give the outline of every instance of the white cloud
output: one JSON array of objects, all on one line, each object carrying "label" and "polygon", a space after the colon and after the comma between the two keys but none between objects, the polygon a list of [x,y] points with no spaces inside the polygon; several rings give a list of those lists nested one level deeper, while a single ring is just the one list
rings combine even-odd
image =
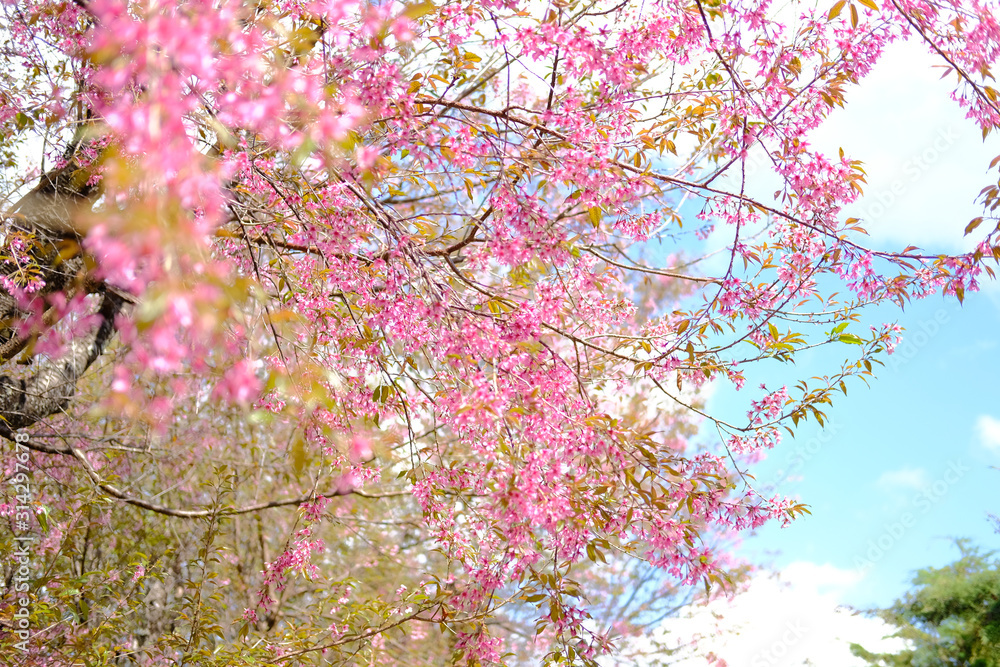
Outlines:
[{"label": "white cloud", "polygon": [[926,471],[921,468],[913,468],[905,467],[900,469],[887,471],[880,476],[876,483],[880,489],[889,491],[910,490],[918,490],[924,488],[928,483],[928,476]]},{"label": "white cloud", "polygon": [[[680,618],[667,620],[661,627],[667,642],[675,645],[699,636],[698,651],[700,656],[710,652],[725,660],[728,667],[787,667],[807,665],[814,667],[849,667],[866,665],[864,661],[851,655],[849,647],[851,643],[859,643],[869,650],[893,652],[903,647],[901,640],[886,638],[894,629],[880,620],[862,616],[840,605],[840,600],[863,580],[863,573],[857,570],[844,570],[828,564],[797,562],[786,567],[780,578],[763,574],[755,577],[746,591],[729,600],[718,600],[705,607],[692,607]],[[690,657],[670,663],[683,667],[703,666],[707,663],[703,657]]]},{"label": "white cloud", "polygon": [[976,430],[981,445],[991,451],[1000,452],[1000,420],[989,415],[981,415],[976,422]]},{"label": "white cloud", "polygon": [[987,167],[1000,148],[992,137],[984,143],[981,132],[949,96],[955,84],[954,77],[941,79],[940,61],[916,40],[891,45],[878,64],[859,86],[846,89],[847,100],[845,108],[834,112],[812,137],[814,144],[834,156],[841,146],[852,158],[863,160],[868,176],[864,198],[845,212],[861,219],[876,243],[911,243],[933,250],[954,250],[970,248],[972,240],[963,238],[964,225],[983,211],[973,201],[988,181]]},{"label": "white cloud", "polygon": [[[1000,152],[1000,141],[991,135],[984,143],[980,130],[951,97],[955,78],[940,79],[939,59],[927,52],[924,45],[914,40],[891,45],[871,73],[857,85],[845,87],[846,107],[835,110],[823,124],[809,135],[811,146],[836,160],[841,147],[850,158],[861,160],[868,177],[863,198],[843,210],[842,217],[858,217],[871,236],[866,245],[893,250],[912,244],[930,251],[954,252],[968,250],[993,226],[985,224],[968,238],[963,235],[968,221],[982,213],[982,206],[974,204],[980,190],[991,181],[987,172],[990,161]],[[769,203],[782,184],[759,148],[751,153],[750,162],[758,166],[746,184],[749,194]],[[732,229],[720,224],[707,243],[710,250],[731,243]],[[733,188],[739,175],[734,171],[725,183]]]}]

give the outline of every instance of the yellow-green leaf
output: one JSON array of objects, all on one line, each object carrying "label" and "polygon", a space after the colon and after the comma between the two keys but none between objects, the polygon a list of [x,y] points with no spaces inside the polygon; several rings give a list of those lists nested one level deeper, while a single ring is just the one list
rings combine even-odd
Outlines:
[{"label": "yellow-green leaf", "polygon": [[411,19],[418,19],[435,10],[435,5],[431,2],[418,2],[407,6],[402,14]]},{"label": "yellow-green leaf", "polygon": [[304,440],[297,437],[293,443],[290,455],[290,461],[292,468],[296,475],[301,475],[310,461],[310,456],[305,444]]},{"label": "yellow-green leaf", "polygon": [[602,212],[600,207],[593,207],[588,210],[589,217],[592,224],[596,229],[599,225],[602,217]]},{"label": "yellow-green leaf", "polygon": [[374,390],[373,395],[373,400],[379,403],[385,403],[394,391],[394,387],[387,385],[381,385]]}]

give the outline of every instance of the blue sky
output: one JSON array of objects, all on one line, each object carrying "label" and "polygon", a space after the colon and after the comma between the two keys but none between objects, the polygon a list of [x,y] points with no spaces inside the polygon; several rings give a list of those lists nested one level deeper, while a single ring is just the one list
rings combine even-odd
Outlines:
[{"label": "blue sky", "polygon": [[[864,571],[864,578],[841,601],[858,606],[885,605],[904,592],[913,569],[946,564],[957,555],[951,538],[971,537],[984,546],[1000,549],[1000,535],[995,534],[986,512],[1000,512],[1000,469],[1000,441],[990,427],[993,419],[1000,426],[997,380],[1000,376],[1000,309],[994,294],[972,294],[962,306],[935,296],[911,305],[898,319],[907,330],[903,343],[888,360],[869,389],[856,381],[828,412],[832,422],[825,431],[811,425],[785,441],[753,470],[759,482],[810,504],[812,512],[786,528],[768,527],[744,541],[743,552],[752,562],[771,562],[777,569],[799,560]],[[722,405],[733,400],[732,392],[722,388],[711,400]],[[824,350],[824,356],[832,356],[836,350]]]},{"label": "blue sky", "polygon": [[[747,590],[731,600],[719,600],[706,609],[695,608],[663,625],[681,639],[700,632],[708,638],[698,645],[725,658],[730,667],[796,667],[807,664],[817,667],[846,667],[866,664],[850,655],[849,644],[856,641],[871,650],[898,650],[899,640],[884,639],[894,631],[879,620],[853,614],[853,610],[887,605],[904,594],[915,569],[949,563],[959,555],[952,538],[969,537],[984,548],[1000,550],[1000,540],[986,514],[1000,510],[1000,436],[1000,404],[996,382],[1000,374],[1000,290],[993,288],[967,297],[963,306],[936,296],[913,304],[903,313],[889,309],[871,315],[877,320],[898,319],[907,329],[905,340],[868,388],[856,382],[834,404],[828,429],[811,425],[787,439],[752,469],[760,485],[774,484],[776,491],[805,501],[813,511],[784,528],[772,524],[745,538],[738,554],[762,568],[752,579]],[[721,386],[709,401],[713,410],[740,409],[747,398]],[[839,361],[832,345],[821,354],[802,359],[795,369],[802,374]],[[679,665],[705,665],[704,659],[694,658]],[[770,386],[778,372],[763,373]]]},{"label": "blue sky", "polygon": [[[743,552],[755,561],[770,560],[779,568],[800,560],[865,571],[863,579],[841,601],[861,606],[887,604],[904,591],[913,569],[946,563],[956,556],[952,538],[969,537],[986,546],[1000,548],[1000,540],[986,514],[1000,509],[1000,454],[1000,288],[994,283],[967,297],[964,304],[937,296],[910,303],[903,312],[888,306],[867,312],[865,325],[896,321],[905,327],[904,341],[878,372],[870,388],[855,381],[828,413],[833,423],[825,432],[812,425],[786,440],[754,471],[759,480],[810,505],[813,513],[785,529],[767,528],[745,541]],[[894,45],[874,72],[848,94],[847,109],[837,111],[813,138],[816,145],[833,154],[840,147],[864,163],[869,176],[865,197],[848,211],[864,220],[874,247],[897,250],[911,243],[933,252],[967,250],[973,242],[962,235],[966,223],[980,212],[973,200],[988,180],[987,167],[1000,148],[991,138],[988,142],[949,97],[950,81],[941,81],[933,60],[918,43]],[[836,346],[827,346],[800,360],[796,369],[776,368],[774,374],[828,372],[848,356]],[[731,389],[721,388],[711,399],[713,408],[726,409],[736,397]]]},{"label": "blue sky", "polygon": [[[1000,540],[986,514],[1000,510],[1000,334],[1000,288],[994,283],[966,296],[965,305],[937,296],[909,304],[904,312],[888,307],[868,311],[862,326],[896,321],[906,328],[903,342],[869,387],[855,380],[827,413],[832,422],[824,431],[811,422],[751,468],[759,483],[806,502],[813,512],[784,528],[770,526],[744,538],[739,554],[751,562],[773,568],[777,579],[762,571],[736,600],[721,603],[722,626],[699,609],[665,625],[688,636],[694,627],[706,632],[711,646],[732,665],[815,665],[819,667],[864,664],[849,656],[848,643],[857,640],[872,649],[889,630],[877,620],[852,615],[843,605],[863,608],[888,605],[908,589],[908,582],[917,568],[943,565],[958,557],[952,539],[966,536],[986,548],[1000,549]],[[876,69],[847,95],[847,109],[837,111],[812,137],[814,145],[834,156],[841,146],[852,158],[864,160],[869,176],[865,197],[846,213],[864,219],[873,247],[892,251],[913,244],[931,252],[959,252],[975,243],[962,235],[966,223],[980,213],[973,200],[989,181],[988,164],[1000,151],[1000,143],[992,136],[985,144],[979,131],[949,97],[951,81],[943,81],[922,44],[906,43],[892,46]],[[710,414],[744,412],[754,387],[765,381],[771,390],[802,377],[833,372],[851,351],[831,344],[800,358],[796,365],[758,366],[742,392],[719,384],[709,399]],[[764,199],[776,189],[766,173],[758,175],[749,192]],[[731,242],[721,230],[707,241],[709,249]]]}]

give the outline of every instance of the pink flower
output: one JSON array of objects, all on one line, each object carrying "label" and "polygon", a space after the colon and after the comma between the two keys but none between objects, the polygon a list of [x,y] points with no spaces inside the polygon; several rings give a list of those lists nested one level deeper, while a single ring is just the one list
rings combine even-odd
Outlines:
[{"label": "pink flower", "polygon": [[244,360],[239,362],[226,371],[222,379],[215,387],[214,394],[219,399],[243,406],[247,406],[260,395],[262,384],[254,372],[250,362]]},{"label": "pink flower", "polygon": [[378,150],[371,146],[366,145],[356,149],[355,154],[356,163],[359,169],[363,171],[369,171],[374,167],[379,156]]},{"label": "pink flower", "polygon": [[402,42],[408,42],[414,39],[415,35],[414,31],[415,25],[409,17],[405,16],[399,16],[392,22],[392,32],[396,39]]},{"label": "pink flower", "polygon": [[371,460],[374,456],[370,441],[365,435],[357,434],[352,437],[349,448],[349,454],[350,458],[353,463],[362,463]]}]

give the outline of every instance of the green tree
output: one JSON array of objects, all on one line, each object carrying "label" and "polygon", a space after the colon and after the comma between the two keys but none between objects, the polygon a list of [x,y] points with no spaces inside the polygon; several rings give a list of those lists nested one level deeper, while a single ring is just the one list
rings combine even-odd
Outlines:
[{"label": "green tree", "polygon": [[1000,667],[1000,563],[991,552],[984,553],[967,540],[956,540],[961,556],[957,561],[940,568],[920,569],[912,580],[913,589],[888,608],[868,611],[899,629],[893,636],[907,640],[907,648],[893,654],[875,654],[856,644],[852,644],[852,652],[872,665],[887,666],[937,667],[941,666]]}]

